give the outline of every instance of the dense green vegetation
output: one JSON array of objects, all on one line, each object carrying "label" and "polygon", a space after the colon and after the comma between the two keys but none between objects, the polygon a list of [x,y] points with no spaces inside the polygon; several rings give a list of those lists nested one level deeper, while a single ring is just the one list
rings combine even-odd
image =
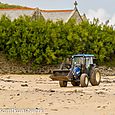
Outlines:
[{"label": "dense green vegetation", "polygon": [[5,4],[0,2],[0,8],[24,8],[21,6],[17,5],[13,5]]},{"label": "dense green vegetation", "polygon": [[77,25],[74,20],[69,21],[68,23],[64,23],[60,21],[54,23],[51,21],[45,21],[42,19],[35,20],[31,20],[31,18],[26,16],[24,17],[19,17],[19,18],[12,21],[8,18],[6,16],[2,16],[0,20],[0,50],[5,52],[6,53],[8,58],[10,59],[14,59],[19,60],[24,63],[32,63],[33,65],[44,64],[55,64],[60,63],[63,59],[69,55],[71,55],[79,53],[88,53],[95,54],[100,63],[109,62],[113,62],[111,61],[115,59],[115,31],[112,26],[102,25],[104,24],[99,24],[99,21],[94,19],[95,20],[91,23],[85,21]]}]

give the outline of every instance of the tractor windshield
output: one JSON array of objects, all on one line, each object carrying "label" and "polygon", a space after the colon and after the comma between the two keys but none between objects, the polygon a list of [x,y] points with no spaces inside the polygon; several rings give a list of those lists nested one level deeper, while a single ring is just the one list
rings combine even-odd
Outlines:
[{"label": "tractor windshield", "polygon": [[90,64],[93,64],[93,59],[94,57],[89,56],[85,57],[81,56],[83,57],[79,56],[74,56],[72,59],[72,64],[73,66],[78,65],[82,65],[80,64],[85,65],[86,65],[86,68],[89,68]]},{"label": "tractor windshield", "polygon": [[79,57],[75,56],[72,61],[72,65],[80,64],[84,64],[84,58],[83,57]]}]

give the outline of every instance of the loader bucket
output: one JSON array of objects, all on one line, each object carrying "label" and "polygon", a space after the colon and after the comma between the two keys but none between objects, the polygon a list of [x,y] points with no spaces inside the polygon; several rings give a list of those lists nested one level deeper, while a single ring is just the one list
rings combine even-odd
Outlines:
[{"label": "loader bucket", "polygon": [[50,77],[52,80],[57,81],[68,81],[69,80],[68,77],[68,73],[71,71],[69,70],[54,70],[52,75]]}]

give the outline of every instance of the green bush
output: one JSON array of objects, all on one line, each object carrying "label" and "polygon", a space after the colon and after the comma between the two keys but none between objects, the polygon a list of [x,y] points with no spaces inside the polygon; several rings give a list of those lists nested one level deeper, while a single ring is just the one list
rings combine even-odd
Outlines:
[{"label": "green bush", "polygon": [[52,22],[51,20],[46,21],[42,19],[34,20],[30,19],[32,18],[27,16],[19,17],[19,18],[12,21],[7,17],[6,16],[2,16],[0,20],[0,50],[5,52],[7,55],[9,59],[14,59],[19,60],[24,63],[31,63],[35,66],[41,64],[56,64],[60,63],[63,59],[69,55],[71,55],[81,53],[89,53],[93,54],[99,59],[99,63],[104,63],[102,62],[114,60],[115,52],[115,31],[112,26],[102,25],[104,24],[99,24],[99,21],[95,19],[91,24],[87,21],[81,22],[83,23],[77,24],[76,25],[75,20],[71,20],[67,23],[63,23],[63,21]]}]

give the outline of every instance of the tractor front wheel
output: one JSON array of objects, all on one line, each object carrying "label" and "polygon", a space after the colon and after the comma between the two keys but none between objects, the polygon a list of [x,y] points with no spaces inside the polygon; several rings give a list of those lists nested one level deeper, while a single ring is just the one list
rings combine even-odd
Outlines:
[{"label": "tractor front wheel", "polygon": [[67,87],[67,81],[59,81],[60,88],[61,87]]},{"label": "tractor front wheel", "polygon": [[89,82],[88,75],[84,73],[84,74],[81,75],[80,80],[81,87],[87,87]]}]

